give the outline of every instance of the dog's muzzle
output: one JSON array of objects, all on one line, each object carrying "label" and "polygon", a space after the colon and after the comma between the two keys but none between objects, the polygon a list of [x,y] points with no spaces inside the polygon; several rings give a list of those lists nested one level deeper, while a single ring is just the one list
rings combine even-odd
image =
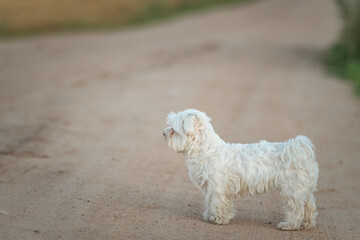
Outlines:
[{"label": "dog's muzzle", "polygon": [[168,127],[166,128],[165,128],[163,132],[163,137],[164,135],[165,140],[169,140],[167,139],[172,136],[174,133],[174,132],[173,128],[169,127]]}]

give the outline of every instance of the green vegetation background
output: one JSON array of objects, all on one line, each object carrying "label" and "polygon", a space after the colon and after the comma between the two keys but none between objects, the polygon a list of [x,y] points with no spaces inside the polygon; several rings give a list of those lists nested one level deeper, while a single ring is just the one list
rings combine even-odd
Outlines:
[{"label": "green vegetation background", "polygon": [[360,0],[336,0],[343,22],[343,28],[342,33],[339,39],[326,53],[324,57],[324,61],[330,72],[341,78],[350,80],[355,87],[355,91],[360,97]]}]

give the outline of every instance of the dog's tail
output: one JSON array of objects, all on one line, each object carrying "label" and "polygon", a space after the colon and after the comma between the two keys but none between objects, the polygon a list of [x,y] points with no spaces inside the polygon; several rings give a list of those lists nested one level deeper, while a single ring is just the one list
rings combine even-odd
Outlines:
[{"label": "dog's tail", "polygon": [[300,168],[305,166],[310,167],[312,166],[317,168],[317,164],[315,160],[315,150],[313,145],[310,139],[305,136],[300,135],[293,139],[291,139],[285,143],[285,145],[281,154],[281,158],[286,168],[292,166]]}]

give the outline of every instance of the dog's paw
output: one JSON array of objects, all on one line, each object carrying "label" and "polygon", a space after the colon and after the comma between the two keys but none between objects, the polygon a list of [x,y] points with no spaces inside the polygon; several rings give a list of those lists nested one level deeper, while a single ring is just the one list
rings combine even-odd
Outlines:
[{"label": "dog's paw", "polygon": [[315,226],[310,223],[305,222],[301,225],[300,229],[303,230],[309,230],[315,227]]},{"label": "dog's paw", "polygon": [[209,217],[208,221],[213,223],[216,224],[221,225],[228,224],[230,220],[231,219],[225,218],[224,218],[217,216],[213,215]]},{"label": "dog's paw", "polygon": [[300,228],[301,227],[297,227],[292,224],[288,222],[280,222],[277,226],[277,227],[279,230],[290,231],[299,230]]},{"label": "dog's paw", "polygon": [[203,220],[208,221],[209,221],[210,216],[209,215],[207,211],[206,211],[201,215],[203,216]]}]

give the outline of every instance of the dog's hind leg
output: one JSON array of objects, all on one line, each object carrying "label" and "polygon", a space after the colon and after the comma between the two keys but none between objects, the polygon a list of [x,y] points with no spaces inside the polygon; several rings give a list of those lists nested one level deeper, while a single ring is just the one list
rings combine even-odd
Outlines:
[{"label": "dog's hind leg", "polygon": [[303,223],[301,227],[303,229],[308,230],[316,226],[316,217],[318,213],[316,211],[315,198],[313,194],[314,193],[311,193],[308,198],[307,202],[305,205],[305,211]]}]

